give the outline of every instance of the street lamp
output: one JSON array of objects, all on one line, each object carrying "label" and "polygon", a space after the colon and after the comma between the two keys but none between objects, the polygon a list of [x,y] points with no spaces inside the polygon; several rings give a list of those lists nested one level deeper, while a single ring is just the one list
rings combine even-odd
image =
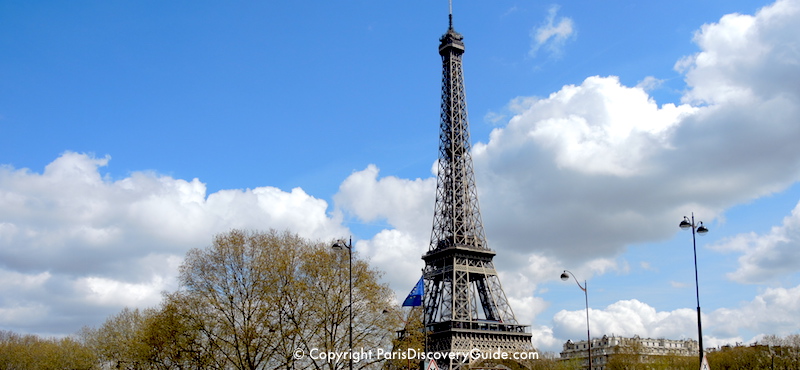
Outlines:
[{"label": "street lamp", "polygon": [[684,230],[691,228],[692,232],[692,236],[694,256],[694,264],[696,288],[697,310],[698,341],[699,347],[699,356],[700,362],[702,365],[704,351],[703,344],[701,318],[701,311],[699,299],[699,292],[698,273],[697,264],[696,241],[695,233],[703,235],[709,231],[700,220],[699,224],[695,224],[694,216],[692,211],[691,221],[688,217],[684,216],[684,220],[680,222],[679,227]]},{"label": "street lamp", "polygon": [[331,247],[335,250],[342,250],[346,248],[349,253],[349,348],[350,352],[349,361],[349,369],[352,370],[353,368],[353,361],[352,357],[353,349],[353,317],[352,304],[353,302],[352,297],[353,289],[352,285],[353,281],[352,276],[352,236],[347,244],[344,239],[337,240]]},{"label": "street lamp", "polygon": [[583,287],[578,281],[574,274],[567,270],[564,270],[560,277],[564,281],[568,280],[570,275],[571,275],[580,289],[585,293],[586,313],[587,336],[588,350],[589,370],[592,370],[592,365],[591,346],[592,346],[590,334],[589,323],[589,318],[588,295],[588,285],[585,279]]}]

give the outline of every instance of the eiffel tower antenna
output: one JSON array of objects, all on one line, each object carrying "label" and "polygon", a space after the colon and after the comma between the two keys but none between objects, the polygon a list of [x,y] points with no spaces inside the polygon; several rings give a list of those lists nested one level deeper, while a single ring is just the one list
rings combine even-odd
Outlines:
[{"label": "eiffel tower antenna", "polygon": [[[509,305],[492,261],[495,254],[487,244],[479,208],[472,160],[469,128],[462,65],[462,56],[465,50],[462,35],[455,31],[452,25],[452,0],[450,0],[449,29],[440,39],[439,53],[442,58],[442,69],[440,127],[436,197],[432,233],[428,252],[421,257],[425,262],[423,273],[425,282],[424,299],[424,322],[428,340],[426,352],[467,353],[477,348],[482,351],[528,352],[533,350],[529,326],[518,323]],[[448,369],[464,369],[471,365],[467,359],[449,358],[444,365]]]},{"label": "eiffel tower antenna", "polygon": [[452,7],[452,0],[449,0],[449,29],[452,29],[453,27],[453,23],[452,19],[453,17],[452,12],[453,14]]}]

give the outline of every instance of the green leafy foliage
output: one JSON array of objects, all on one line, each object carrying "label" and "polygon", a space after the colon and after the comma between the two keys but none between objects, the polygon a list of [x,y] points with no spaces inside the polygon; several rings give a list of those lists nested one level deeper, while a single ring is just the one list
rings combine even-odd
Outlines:
[{"label": "green leafy foliage", "polygon": [[22,335],[6,331],[0,331],[0,369],[31,370],[69,369],[80,370],[87,370],[95,368],[97,360],[92,350],[79,340],[71,337],[56,339],[44,339],[34,335]]}]

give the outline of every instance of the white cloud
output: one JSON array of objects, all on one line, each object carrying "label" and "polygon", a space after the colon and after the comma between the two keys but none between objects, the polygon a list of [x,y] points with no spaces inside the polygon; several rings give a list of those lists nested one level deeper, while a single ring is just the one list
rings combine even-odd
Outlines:
[{"label": "white cloud", "polygon": [[107,165],[109,157],[99,159],[83,154],[67,152],[46,166],[42,174],[6,166],[0,167],[0,261],[4,261],[0,273],[0,280],[8,282],[14,294],[0,302],[0,310],[13,319],[2,324],[13,330],[16,322],[38,330],[77,330],[80,326],[95,323],[124,306],[148,307],[159,301],[161,291],[175,289],[175,274],[185,252],[190,248],[208,246],[213,235],[233,228],[254,229],[288,229],[311,239],[328,239],[348,233],[339,221],[327,216],[327,202],[310,196],[297,187],[290,192],[271,187],[242,190],[223,190],[206,196],[206,186],[197,179],[188,181],[151,173],[138,172],[119,180],[113,180],[100,174],[100,168]]},{"label": "white cloud", "polygon": [[644,270],[652,270],[657,271],[657,269],[653,268],[650,262],[642,261],[640,263],[640,267]]},{"label": "white cloud", "polygon": [[[698,204],[680,192],[686,180],[696,173],[674,170],[673,155],[690,155],[676,153],[674,138],[685,118],[697,114],[698,107],[667,105],[660,107],[642,89],[622,86],[616,77],[589,77],[580,85],[566,86],[546,99],[528,98],[515,100],[511,104],[516,113],[507,126],[493,130],[488,143],[479,143],[474,146],[475,168],[488,235],[496,246],[526,254],[534,252],[577,260],[615,257],[627,244],[667,237],[671,232],[657,225],[674,223],[688,209],[703,210],[712,216],[722,208]],[[518,243],[522,240],[536,241],[525,246]]]},{"label": "white cloud", "polygon": [[[684,308],[671,311],[658,311],[653,307],[636,299],[619,301],[601,310],[595,309],[590,309],[589,318],[592,337],[599,337],[603,335],[616,335],[626,337],[631,337],[635,335],[645,338],[697,339],[697,315],[694,309]],[[556,313],[553,319],[553,337],[561,339],[554,341],[562,343],[568,339],[577,340],[585,340],[586,334],[586,310],[569,311],[563,310]],[[715,336],[715,329],[716,323],[710,323],[708,319],[717,313],[710,315],[703,313],[704,327],[704,347],[712,347],[717,345],[742,341],[741,337],[734,336],[726,337]]]},{"label": "white cloud", "polygon": [[790,215],[784,218],[782,225],[773,227],[769,232],[763,235],[752,233],[739,234],[708,247],[723,252],[735,252],[742,253],[738,260],[739,266],[737,270],[727,274],[729,278],[741,283],[766,283],[787,275],[800,271],[800,204],[799,202]]},{"label": "white cloud", "polygon": [[747,329],[758,334],[775,334],[781,336],[795,333],[800,329],[800,325],[797,321],[797,315],[800,310],[800,285],[792,288],[767,288],[750,302],[746,302],[737,308],[723,308],[713,311],[707,319],[704,315],[704,323],[708,322],[711,329],[710,334],[720,336],[733,336],[742,329]]},{"label": "white cloud", "polygon": [[669,283],[671,287],[676,288],[684,288],[688,286],[686,283],[674,281],[670,281]]},{"label": "white cloud", "polygon": [[[634,299],[618,301],[602,310],[590,309],[590,327],[595,333],[614,334],[624,336],[638,335],[642,337],[659,338],[679,338],[685,333],[696,327],[696,311],[689,309],[680,309],[669,312],[657,312],[655,308]],[[582,337],[586,329],[586,315],[585,310],[575,311],[566,311],[562,310],[554,316],[554,332],[557,336],[575,339]]]},{"label": "white cloud", "polygon": [[[117,308],[121,305],[128,307],[149,306],[156,306],[160,300],[160,292],[165,291],[167,287],[162,277],[158,276],[154,276],[152,281],[139,283],[128,283],[106,278],[94,277],[88,277],[79,279],[76,283],[79,291],[83,289],[85,299],[90,303]],[[174,285],[169,287],[174,289]]]},{"label": "white cloud", "polygon": [[[781,1],[750,16],[725,16],[721,22],[704,26],[695,37],[701,52],[682,61],[688,86],[685,104],[659,106],[642,87],[626,87],[615,77],[589,77],[581,85],[569,85],[545,98],[527,97],[514,99],[507,107],[514,115],[505,126],[494,129],[488,142],[474,144],[475,168],[487,233],[496,248],[521,254],[542,253],[567,261],[584,262],[594,258],[614,258],[628,245],[664,239],[676,232],[669,226],[692,210],[710,222],[729,207],[779,191],[800,179],[800,148],[796,144],[800,129],[796,122],[800,112],[800,99],[797,88],[800,77],[800,56],[796,36],[800,22],[797,1]],[[747,94],[729,94],[730,88],[720,86],[733,86]],[[750,17],[748,22],[730,21],[737,17]],[[699,101],[705,105],[690,105]]]},{"label": "white cloud", "polygon": [[575,27],[571,18],[565,17],[556,18],[560,6],[554,5],[548,9],[548,16],[543,24],[531,30],[530,34],[532,39],[532,43],[529,55],[533,57],[537,54],[538,50],[544,47],[549,51],[552,57],[560,57],[564,45],[569,38],[574,38],[576,34]]},{"label": "white cloud", "polygon": [[[530,100],[524,111],[509,122],[507,135],[521,135],[519,139],[553,153],[558,167],[593,174],[606,174],[620,176],[630,176],[648,171],[643,167],[654,151],[669,149],[669,132],[685,116],[693,113],[696,109],[686,105],[676,106],[669,104],[659,108],[642,88],[630,88],[622,86],[616,77],[603,78],[595,76],[587,78],[581,86],[568,85],[546,99]],[[501,130],[493,132],[492,141],[503,141]]]},{"label": "white cloud", "polygon": [[342,208],[351,212],[361,220],[368,222],[380,219],[389,222],[393,227],[413,233],[419,237],[428,237],[432,220],[435,188],[435,179],[431,178],[427,179],[406,180],[391,176],[378,179],[379,169],[374,165],[369,165],[365,170],[354,172],[341,184],[339,191],[334,197],[334,201]]},{"label": "white cloud", "polygon": [[393,229],[380,231],[369,240],[358,241],[355,249],[369,260],[376,268],[386,272],[385,279],[397,293],[399,298],[403,299],[417,281],[424,265],[420,257],[428,250],[433,213],[435,186],[435,178],[410,180],[402,179],[390,176],[378,179],[379,169],[373,165],[369,165],[365,170],[353,172],[341,185],[339,191],[334,197],[338,210],[349,212],[364,222],[387,221]]},{"label": "white cloud", "polygon": [[[708,348],[745,341],[765,334],[788,335],[800,329],[796,320],[797,313],[800,309],[800,285],[790,289],[780,288],[769,288],[749,302],[743,302],[739,307],[725,308],[702,312],[704,346]],[[697,315],[695,309],[683,308],[670,311],[659,311],[646,303],[634,299],[618,301],[602,309],[590,308],[589,319],[592,336],[612,335],[649,337],[654,338],[688,338],[697,339]],[[586,333],[586,310],[561,310],[553,316],[552,330],[543,338],[553,346],[544,349],[557,350],[567,339],[584,340]],[[741,336],[743,332],[756,333],[747,337]]]},{"label": "white cloud", "polygon": [[796,100],[798,92],[794,87],[800,84],[798,73],[798,60],[800,60],[800,42],[795,35],[800,34],[800,24],[797,20],[800,13],[800,4],[795,0],[779,0],[773,4],[763,8],[754,15],[731,14],[723,16],[719,22],[705,25],[695,35],[694,40],[702,50],[698,53],[683,59],[676,64],[676,68],[685,71],[687,82],[691,88],[684,97],[684,101],[714,104],[739,102],[754,99],[770,100],[783,97]]},{"label": "white cloud", "polygon": [[373,267],[385,272],[384,278],[396,292],[398,299],[403,300],[420,278],[424,264],[420,257],[428,250],[428,240],[423,240],[397,230],[383,230],[368,240],[359,241],[354,248],[362,255],[368,259]]},{"label": "white cloud", "polygon": [[635,86],[645,91],[651,91],[656,89],[660,87],[664,82],[664,80],[658,79],[652,76],[647,76]]},{"label": "white cloud", "polygon": [[[558,338],[554,337],[552,328],[544,325],[535,325],[531,327],[532,339],[534,348],[541,352],[552,352],[557,353],[561,351],[564,341]],[[558,354],[553,357],[558,357]]]}]

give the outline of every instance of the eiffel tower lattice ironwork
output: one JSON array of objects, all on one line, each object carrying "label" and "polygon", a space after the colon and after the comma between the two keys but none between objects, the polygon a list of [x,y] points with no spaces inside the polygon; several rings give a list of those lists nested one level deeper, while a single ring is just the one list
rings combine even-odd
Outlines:
[{"label": "eiffel tower lattice ironwork", "polygon": [[[425,262],[423,273],[425,282],[424,301],[424,317],[427,336],[426,352],[468,353],[477,349],[482,351],[525,352],[533,351],[529,327],[518,323],[503,291],[492,260],[495,254],[487,245],[480,213],[473,170],[462,65],[462,56],[465,50],[462,35],[453,30],[451,10],[448,30],[440,39],[439,51],[443,64],[440,123],[440,137],[436,196],[432,235],[428,252],[421,257]],[[451,356],[445,365],[449,369],[469,368],[469,359]]]}]

